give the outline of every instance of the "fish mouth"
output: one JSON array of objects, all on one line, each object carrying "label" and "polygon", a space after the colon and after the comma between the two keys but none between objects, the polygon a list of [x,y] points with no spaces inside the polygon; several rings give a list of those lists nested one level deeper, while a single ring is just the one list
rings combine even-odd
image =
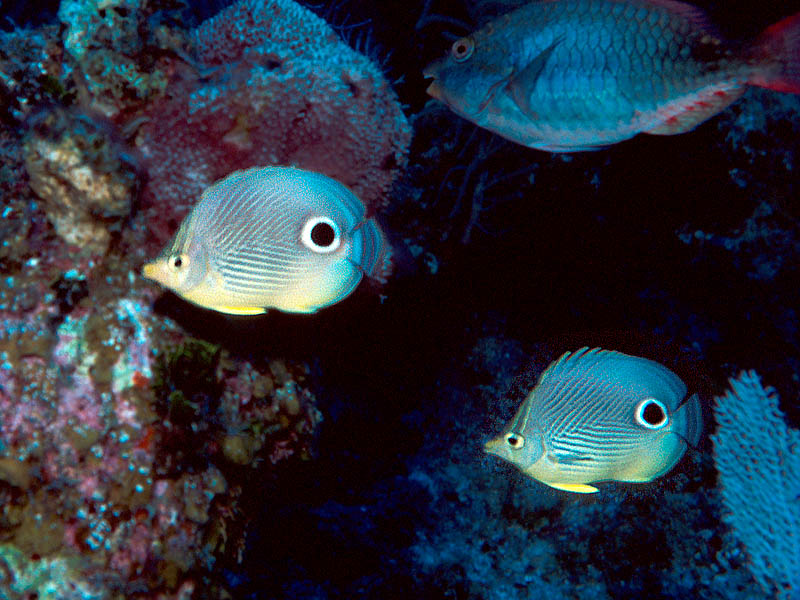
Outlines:
[{"label": "fish mouth", "polygon": [[426,90],[429,95],[433,97],[441,100],[443,91],[440,83],[438,79],[438,76],[441,71],[442,60],[438,60],[431,63],[423,69],[422,73],[424,78],[434,79],[429,85]]},{"label": "fish mouth", "polygon": [[485,443],[483,448],[486,453],[498,455],[498,449],[502,444],[504,440],[500,437],[497,437],[490,440]]},{"label": "fish mouth", "polygon": [[142,266],[142,275],[149,279],[155,279],[156,271],[157,273],[157,268],[155,263],[148,263]]},{"label": "fish mouth", "polygon": [[442,62],[441,58],[440,60],[436,60],[428,64],[422,71],[423,77],[428,78],[436,78],[441,69]]},{"label": "fish mouth", "polygon": [[427,94],[434,98],[441,100],[443,99],[442,96],[443,91],[441,86],[438,80],[434,79],[428,86],[426,90]]}]

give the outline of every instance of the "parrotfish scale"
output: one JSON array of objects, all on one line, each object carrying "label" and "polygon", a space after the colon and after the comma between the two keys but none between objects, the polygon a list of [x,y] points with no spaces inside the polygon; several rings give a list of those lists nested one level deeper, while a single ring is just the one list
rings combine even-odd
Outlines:
[{"label": "parrotfish scale", "polygon": [[628,22],[631,22],[635,19],[636,7],[633,3],[623,3],[623,11],[621,15],[621,18]]},{"label": "parrotfish scale", "polygon": [[647,38],[641,35],[638,35],[634,37],[635,50],[639,58],[641,58],[646,54],[647,50]]}]

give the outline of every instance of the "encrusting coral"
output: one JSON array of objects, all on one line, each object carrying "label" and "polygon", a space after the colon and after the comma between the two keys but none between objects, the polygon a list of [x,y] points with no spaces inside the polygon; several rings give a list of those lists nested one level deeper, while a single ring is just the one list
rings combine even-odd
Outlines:
[{"label": "encrusting coral", "polygon": [[[145,305],[127,298],[97,308],[81,300],[50,334],[47,329],[59,296],[55,293],[48,304],[21,318],[4,318],[0,325],[0,482],[0,566],[8,576],[0,575],[0,582],[15,593],[42,593],[49,582],[80,587],[92,598],[138,597],[158,590],[171,599],[200,584],[190,572],[198,567],[208,569],[218,560],[236,560],[244,542],[242,521],[247,518],[237,499],[247,489],[248,474],[293,456],[308,457],[315,427],[322,420],[310,391],[305,387],[306,367],[274,360],[257,364],[231,359],[223,349],[200,341],[174,342],[180,337]],[[31,570],[60,571],[37,577],[29,577]],[[155,343],[162,349],[157,361]]]},{"label": "encrusting coral", "polygon": [[113,230],[120,231],[124,219],[130,215],[139,183],[139,175],[134,159],[115,138],[111,126],[80,112],[55,109],[41,115],[30,129],[24,146],[25,164],[32,188],[44,202],[48,217],[58,234],[68,243],[101,255],[105,254]]}]

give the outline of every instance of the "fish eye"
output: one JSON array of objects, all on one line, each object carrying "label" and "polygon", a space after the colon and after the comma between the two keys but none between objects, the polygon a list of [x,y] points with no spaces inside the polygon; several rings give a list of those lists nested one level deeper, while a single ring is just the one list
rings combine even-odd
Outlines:
[{"label": "fish eye", "polygon": [[301,240],[305,246],[315,252],[322,253],[329,253],[335,251],[339,246],[341,242],[341,236],[339,228],[334,221],[326,217],[313,217],[306,222],[301,233]]},{"label": "fish eye", "polygon": [[469,37],[465,37],[459,39],[454,42],[451,48],[451,56],[458,62],[462,62],[468,59],[474,51],[474,41]]},{"label": "fish eye", "polygon": [[514,432],[510,432],[505,435],[505,441],[511,448],[516,449],[520,449],[524,446],[525,440],[524,436]]},{"label": "fish eye", "polygon": [[634,415],[636,423],[648,429],[654,430],[663,428],[668,424],[669,420],[667,408],[663,403],[653,398],[646,398],[637,404]]},{"label": "fish eye", "polygon": [[187,255],[183,254],[174,254],[169,257],[168,263],[171,269],[175,271],[179,270],[187,266],[189,261]]}]

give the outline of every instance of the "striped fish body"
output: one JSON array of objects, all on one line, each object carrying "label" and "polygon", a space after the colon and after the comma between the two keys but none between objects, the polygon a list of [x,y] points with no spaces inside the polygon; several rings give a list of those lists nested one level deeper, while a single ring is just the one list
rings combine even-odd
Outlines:
[{"label": "striped fish body", "polygon": [[272,307],[287,312],[310,313],[341,300],[354,290],[364,274],[383,281],[389,262],[389,247],[377,223],[367,217],[363,203],[344,185],[322,174],[289,167],[265,167],[235,172],[209,187],[184,221],[175,237],[158,258],[144,267],[143,273],[195,304],[229,314],[259,314]]},{"label": "striped fish body", "polygon": [[753,43],[733,43],[723,40],[699,9],[673,0],[546,0],[531,3],[500,17],[472,35],[454,42],[449,56],[426,67],[425,75],[434,79],[427,91],[466,119],[525,146],[552,151],[588,150],[625,140],[641,132],[656,134],[674,134],[688,131],[734,102],[750,83],[796,93],[800,89],[800,14],[771,27]]},{"label": "striped fish body", "polygon": [[526,474],[554,488],[576,492],[589,493],[598,491],[591,483],[609,480],[632,482],[648,482],[668,472],[683,455],[688,445],[696,445],[701,431],[701,412],[697,395],[687,398],[685,385],[677,375],[657,362],[612,351],[584,348],[572,353],[568,352],[548,367],[503,433],[486,444],[486,450],[516,465]]}]

